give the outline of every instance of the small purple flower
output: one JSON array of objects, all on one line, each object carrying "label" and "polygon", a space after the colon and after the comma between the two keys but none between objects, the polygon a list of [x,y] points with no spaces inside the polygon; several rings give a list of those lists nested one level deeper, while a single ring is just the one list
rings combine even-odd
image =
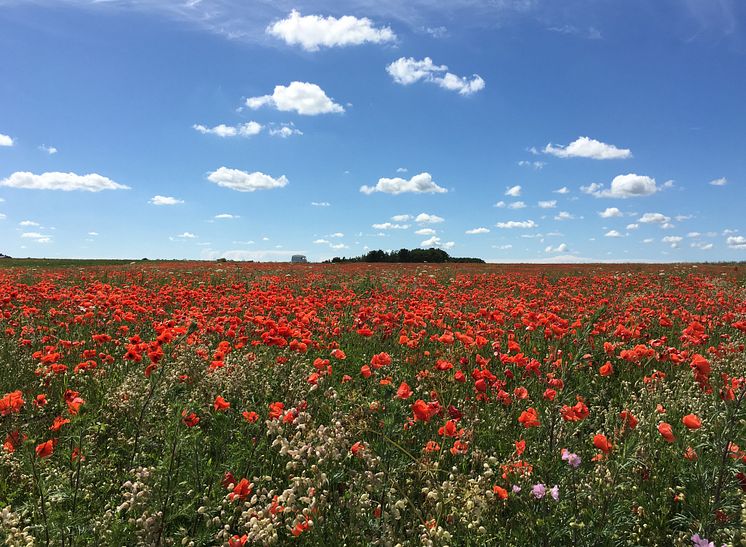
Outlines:
[{"label": "small purple flower", "polygon": [[562,460],[567,461],[570,466],[576,468],[581,464],[581,458],[577,454],[566,451],[568,450],[563,450],[562,455]]},{"label": "small purple flower", "polygon": [[521,487],[517,485],[513,485],[512,487],[512,491],[515,495],[516,494],[520,493],[522,489]]},{"label": "small purple flower", "polygon": [[552,497],[555,501],[559,501],[559,487],[555,484],[553,488],[551,488],[550,493]]},{"label": "small purple flower", "polygon": [[714,542],[710,542],[706,539],[699,536],[699,534],[694,534],[691,538],[694,547],[715,547]]},{"label": "small purple flower", "polygon": [[535,485],[534,485],[532,489],[532,495],[537,499],[541,499],[545,496],[546,492],[546,488],[544,484],[539,483]]}]

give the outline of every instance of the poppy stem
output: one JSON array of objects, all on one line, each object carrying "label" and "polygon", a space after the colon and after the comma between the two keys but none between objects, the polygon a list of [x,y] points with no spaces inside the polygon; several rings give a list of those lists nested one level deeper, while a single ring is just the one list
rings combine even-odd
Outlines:
[{"label": "poppy stem", "polygon": [[35,463],[36,457],[35,453],[32,453],[31,460],[32,471],[33,473],[35,485],[40,495],[42,520],[43,520],[45,537],[45,543],[48,547],[50,545],[49,530],[45,506],[45,497],[40,482],[39,475],[37,471]]}]

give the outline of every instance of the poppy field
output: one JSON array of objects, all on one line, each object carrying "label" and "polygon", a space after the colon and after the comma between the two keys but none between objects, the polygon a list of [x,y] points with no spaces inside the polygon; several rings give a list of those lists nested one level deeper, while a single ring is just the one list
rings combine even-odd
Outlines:
[{"label": "poppy field", "polygon": [[0,537],[9,545],[493,545],[746,545],[746,276],[737,266],[697,265],[520,266],[484,265],[312,265],[167,262],[0,269]]}]

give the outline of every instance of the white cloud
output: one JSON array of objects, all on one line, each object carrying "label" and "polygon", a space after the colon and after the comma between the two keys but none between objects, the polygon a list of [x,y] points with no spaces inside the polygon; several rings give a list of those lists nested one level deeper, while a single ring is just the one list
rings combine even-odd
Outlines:
[{"label": "white cloud", "polygon": [[327,113],[340,113],[346,111],[343,107],[335,102],[316,84],[306,82],[294,81],[287,86],[279,85],[275,87],[272,95],[253,97],[246,99],[246,106],[252,109],[256,109],[267,106],[273,107],[280,111],[294,111],[301,115],[315,115]]},{"label": "white cloud", "polygon": [[560,211],[554,218],[554,219],[559,221],[570,220],[574,219],[576,217],[574,215],[566,211]]},{"label": "white cloud", "polygon": [[557,200],[548,200],[546,201],[539,201],[538,203],[538,207],[544,209],[548,209],[555,208],[557,205]]},{"label": "white cloud", "polygon": [[471,79],[461,77],[449,72],[447,65],[434,65],[431,58],[427,57],[421,60],[417,60],[412,57],[407,58],[401,57],[386,67],[387,72],[391,75],[395,82],[404,85],[409,85],[419,81],[434,83],[445,89],[456,91],[460,94],[466,96],[484,89],[486,83],[479,75],[474,74]]},{"label": "white cloud", "polygon": [[568,251],[568,247],[566,243],[562,243],[555,247],[549,246],[548,245],[545,249],[546,254],[547,253],[551,253],[566,252]]},{"label": "white cloud", "polygon": [[331,204],[328,202],[322,201],[324,202],[311,202],[311,205],[315,207],[329,207]]},{"label": "white cloud", "polygon": [[620,149],[613,145],[608,144],[586,137],[580,137],[566,146],[547,144],[543,151],[544,153],[553,155],[562,158],[579,157],[599,160],[614,159],[623,159],[631,157],[631,153],[629,149]]},{"label": "white cloud", "polygon": [[99,233],[94,231],[91,231],[87,233],[87,235],[95,237],[99,235]]},{"label": "white cloud", "polygon": [[408,172],[408,169],[404,167],[400,167],[396,169],[397,174],[398,173],[404,173]]},{"label": "white cloud", "polygon": [[336,232],[328,235],[327,237],[334,238],[340,238],[344,237],[344,233],[340,232]]},{"label": "white cloud", "polygon": [[554,193],[561,194],[566,194],[570,193],[570,190],[565,186],[553,191]]},{"label": "white cloud", "polygon": [[521,195],[521,191],[522,189],[520,185],[514,185],[516,186],[508,187],[506,190],[504,195],[512,197],[518,197]]},{"label": "white cloud", "polygon": [[4,213],[0,213],[0,220],[5,220],[7,217]]},{"label": "white cloud", "polygon": [[391,220],[395,222],[407,222],[411,220],[412,220],[412,216],[408,214],[398,214],[400,215],[395,215],[391,217]]},{"label": "white cloud", "polygon": [[728,181],[725,177],[721,177],[710,181],[709,184],[715,186],[722,186],[727,185]]},{"label": "white cloud", "polygon": [[235,215],[227,213],[222,213],[221,214],[217,214],[214,218],[218,220],[228,220],[240,218],[238,215]]},{"label": "white cloud", "polygon": [[442,223],[444,220],[444,218],[434,215],[426,213],[421,213],[414,219],[416,223],[427,224],[431,224]]},{"label": "white cloud", "polygon": [[0,133],[0,146],[5,147],[10,147],[14,145],[14,139],[11,137],[7,135]]},{"label": "white cloud", "polygon": [[639,228],[639,224],[635,223],[630,223],[632,224],[628,224],[626,227],[627,230],[635,230]]},{"label": "white cloud", "polygon": [[494,207],[501,208],[507,207],[505,201],[501,201],[503,200],[496,202],[494,205]]},{"label": "white cloud", "polygon": [[331,242],[329,240],[321,238],[322,239],[317,239],[312,242],[315,244],[331,244]]},{"label": "white cloud", "polygon": [[118,183],[106,177],[95,173],[83,175],[73,173],[51,172],[46,172],[39,175],[29,172],[14,172],[7,178],[0,180],[0,186],[37,190],[83,191],[96,192],[104,190],[118,190],[129,189],[129,187]]},{"label": "white cloud", "polygon": [[307,51],[317,51],[321,47],[339,47],[363,44],[367,42],[374,43],[380,43],[394,41],[396,37],[395,33],[388,27],[375,27],[370,19],[351,16],[344,16],[337,18],[331,16],[325,17],[314,15],[303,16],[294,8],[287,17],[271,24],[266,29],[267,33],[282,40],[289,45],[298,45]]},{"label": "white cloud", "polygon": [[57,148],[53,146],[39,145],[39,150],[43,151],[50,155],[54,155],[58,152]]},{"label": "white cloud", "polygon": [[709,250],[713,248],[713,244],[711,243],[699,242],[692,242],[689,247],[696,248],[702,250]]},{"label": "white cloud", "polygon": [[212,134],[223,138],[228,137],[240,136],[244,137],[253,136],[259,134],[263,128],[263,126],[257,122],[253,121],[248,122],[237,126],[228,126],[224,124],[220,124],[214,127],[210,128],[200,124],[193,125],[193,129],[203,134]]},{"label": "white cloud", "polygon": [[539,227],[533,220],[526,220],[524,221],[518,221],[498,222],[495,226],[502,229],[524,228],[525,229]]},{"label": "white cloud", "polygon": [[652,238],[647,238],[643,240],[643,243],[648,244],[653,242],[655,240]]},{"label": "white cloud", "polygon": [[184,202],[183,200],[173,197],[167,196],[155,195],[147,202],[153,205],[160,206],[170,206],[174,205],[183,204]]},{"label": "white cloud", "polygon": [[197,237],[196,235],[187,231],[176,236],[177,238],[186,239],[196,239]]},{"label": "white cloud", "polygon": [[693,216],[695,215],[687,215],[679,214],[674,217],[676,221],[682,222],[683,221],[689,220],[695,217]]},{"label": "white cloud", "polygon": [[600,217],[605,218],[612,218],[619,217],[623,216],[621,212],[618,208],[614,207],[609,207],[604,210],[598,213]]},{"label": "white cloud", "polygon": [[509,204],[508,207],[511,209],[521,209],[526,207],[526,206],[525,202],[521,201],[517,201]]},{"label": "white cloud", "polygon": [[503,250],[511,249],[513,247],[512,244],[503,244],[505,245],[494,246],[493,244],[492,248]]},{"label": "white cloud", "polygon": [[473,235],[480,234],[485,234],[490,232],[491,231],[487,228],[483,227],[479,227],[479,228],[470,229],[465,232],[465,234]]},{"label": "white cloud", "polygon": [[667,243],[677,243],[682,242],[683,238],[679,236],[666,236],[662,238],[662,242]]},{"label": "white cloud", "polygon": [[404,230],[409,228],[409,225],[405,224],[396,224],[388,222],[383,223],[373,224],[372,227],[377,230],[385,230],[400,229]]},{"label": "white cloud", "polygon": [[730,236],[726,238],[726,243],[729,248],[734,249],[742,250],[746,250],[746,237],[742,236]]},{"label": "white cloud", "polygon": [[420,229],[415,231],[415,234],[420,235],[427,236],[436,234],[435,230],[431,228],[422,228]]},{"label": "white cloud", "polygon": [[34,221],[28,220],[24,220],[20,222],[19,221],[19,226],[26,227],[39,227],[40,225],[39,223]]},{"label": "white cloud", "polygon": [[616,230],[610,230],[603,235],[606,237],[615,238],[619,238],[624,236],[622,234]]},{"label": "white cloud", "polygon": [[546,164],[545,162],[539,161],[534,161],[520,160],[519,162],[518,160],[518,165],[524,167],[531,167],[536,170],[541,170]]},{"label": "white cloud", "polygon": [[365,185],[360,188],[361,193],[370,194],[375,192],[379,192],[397,195],[403,193],[447,193],[446,189],[441,187],[434,182],[431,175],[426,172],[413,176],[408,180],[399,177],[391,178],[380,178],[374,187]]},{"label": "white cloud", "polygon": [[242,192],[252,192],[258,190],[281,188],[288,184],[288,179],[283,175],[278,178],[274,178],[271,176],[258,171],[250,173],[236,169],[232,169],[224,167],[218,169],[208,174],[208,180],[219,186]]},{"label": "white cloud", "polygon": [[664,215],[660,213],[645,213],[639,218],[638,222],[649,224],[650,223],[667,223],[670,221],[670,217]]},{"label": "white cloud", "polygon": [[442,243],[440,238],[436,236],[432,236],[432,237],[426,240],[422,241],[420,245],[423,247],[438,247],[444,249],[449,249],[455,246],[455,242],[448,242]]},{"label": "white cloud", "polygon": [[654,179],[650,177],[632,173],[624,175],[619,175],[614,178],[609,189],[604,189],[602,184],[593,183],[588,186],[582,186],[581,190],[586,193],[596,197],[617,198],[625,198],[646,196],[651,195],[659,190]]},{"label": "white cloud", "polygon": [[270,136],[273,136],[283,138],[288,138],[295,135],[299,136],[304,135],[302,131],[294,127],[294,125],[291,121],[291,123],[283,124],[279,127],[271,127],[269,131]]},{"label": "white cloud", "polygon": [[38,232],[25,232],[21,234],[21,238],[30,239],[34,240],[40,243],[47,243],[51,242],[51,238],[47,235],[42,234]]}]

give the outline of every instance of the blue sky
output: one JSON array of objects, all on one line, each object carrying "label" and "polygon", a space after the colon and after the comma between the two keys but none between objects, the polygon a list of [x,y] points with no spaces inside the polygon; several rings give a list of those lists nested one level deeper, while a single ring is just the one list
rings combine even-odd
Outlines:
[{"label": "blue sky", "polygon": [[456,256],[478,256],[490,261],[689,261],[746,259],[746,106],[746,6],[734,0],[588,1],[503,0],[299,2],[218,0],[0,1],[0,252],[14,256],[286,259],[299,252],[314,260],[362,254],[368,250],[439,246]]}]

